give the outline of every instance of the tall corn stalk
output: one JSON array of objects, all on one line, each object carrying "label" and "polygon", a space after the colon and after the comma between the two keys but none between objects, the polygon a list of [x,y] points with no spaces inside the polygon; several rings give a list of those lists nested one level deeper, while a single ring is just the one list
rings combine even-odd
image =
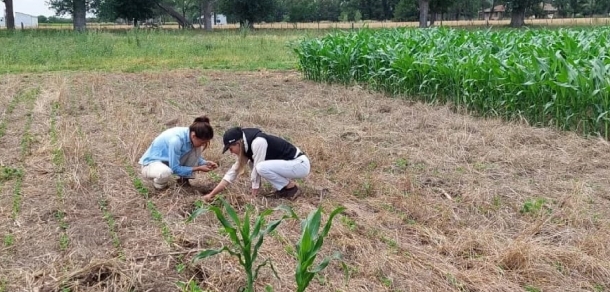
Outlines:
[{"label": "tall corn stalk", "polygon": [[325,269],[331,260],[340,258],[340,254],[336,253],[323,259],[315,268],[311,268],[323,244],[325,238],[328,234],[332,225],[332,221],[335,216],[345,210],[343,206],[332,211],[321,233],[319,229],[321,222],[321,208],[311,212],[306,219],[301,221],[301,237],[296,245],[297,255],[297,263],[295,275],[297,286],[297,292],[304,292],[315,275]]},{"label": "tall corn stalk", "polygon": [[[262,263],[255,266],[256,261],[258,257],[258,252],[263,243],[265,236],[277,228],[280,223],[285,219],[292,216],[285,215],[278,219],[267,223],[265,218],[275,210],[283,210],[290,214],[295,214],[289,207],[281,206],[275,209],[267,209],[260,213],[255,219],[253,225],[251,225],[251,207],[248,206],[242,219],[240,219],[235,210],[227,201],[220,199],[223,209],[215,206],[210,206],[206,209],[213,211],[225,230],[232,242],[232,246],[224,246],[219,249],[211,249],[200,252],[195,256],[194,260],[201,260],[225,251],[238,258],[240,264],[246,273],[247,277],[247,283],[244,291],[249,292],[254,292],[254,284],[257,278],[260,268],[268,264],[271,268],[275,276],[278,277],[276,272],[270,259],[266,259]],[[224,215],[225,211],[228,217]],[[201,215],[201,212],[196,213]]]},{"label": "tall corn stalk", "polygon": [[295,50],[299,60],[299,68],[307,78],[318,81],[348,84],[359,83],[367,84],[376,89],[395,95],[418,99],[432,103],[446,103],[478,115],[504,118],[508,120],[525,118],[534,126],[550,126],[563,130],[575,131],[585,135],[594,134],[610,139],[610,41],[610,27],[584,29],[494,30],[480,30],[474,31],[444,28],[420,30],[410,29],[363,30],[347,33],[335,33],[319,38],[302,41]]}]

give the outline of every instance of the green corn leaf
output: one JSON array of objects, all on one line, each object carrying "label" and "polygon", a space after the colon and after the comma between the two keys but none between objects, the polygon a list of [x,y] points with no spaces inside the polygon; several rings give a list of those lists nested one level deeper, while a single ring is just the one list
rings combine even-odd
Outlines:
[{"label": "green corn leaf", "polygon": [[186,221],[186,223],[191,223],[191,222],[202,214],[206,213],[209,209],[206,207],[199,207],[195,209],[192,214],[190,214]]},{"label": "green corn leaf", "polygon": [[225,247],[222,247],[222,248],[214,250],[215,249],[210,249],[200,252],[195,256],[194,260],[199,260],[204,259],[211,256],[218,254],[224,251],[229,251],[229,249]]},{"label": "green corn leaf", "polygon": [[246,208],[246,209],[242,223],[243,223],[240,230],[244,246],[247,249],[249,249],[250,243],[252,239],[250,236],[251,236],[250,231],[250,213],[251,208]]},{"label": "green corn leaf", "polygon": [[326,267],[330,262],[331,260],[336,259],[340,259],[342,258],[340,253],[336,252],[331,256],[329,256],[324,259],[318,266],[311,270],[312,271],[310,272],[314,274],[319,272],[326,268]]},{"label": "green corn leaf", "polygon": [[324,258],[315,268],[310,270],[316,258],[331,227],[333,218],[346,209],[344,207],[340,207],[333,210],[322,232],[318,234],[321,220],[321,208],[311,212],[306,219],[301,222],[301,226],[302,230],[300,239],[297,243],[297,247],[298,251],[297,256],[298,261],[295,273],[295,277],[297,284],[297,292],[304,291],[315,275],[327,267],[332,259],[340,259],[340,254],[336,252],[333,256]]},{"label": "green corn leaf", "polygon": [[220,221],[233,243],[240,247],[243,247],[237,235],[237,231],[229,221],[225,218],[221,209],[217,207],[213,206],[210,206],[209,209],[214,212],[218,220]]},{"label": "green corn leaf", "polygon": [[258,216],[252,229],[251,238],[255,238],[259,236],[261,228],[264,222],[264,217],[262,216]]},{"label": "green corn leaf", "polygon": [[329,232],[332,225],[332,222],[335,216],[341,213],[347,209],[344,207],[340,207],[331,212],[331,213],[325,226],[323,231],[321,235],[321,237],[326,237]]},{"label": "green corn leaf", "polygon": [[222,199],[222,203],[229,216],[237,227],[241,225],[241,223],[237,214],[235,210],[227,201],[223,200]]},{"label": "green corn leaf", "polygon": [[272,263],[271,259],[269,258],[262,262],[264,263],[259,264],[255,270],[254,274],[254,278],[257,278],[260,268],[261,268],[269,264],[270,267],[274,275],[277,279],[280,279],[279,275],[278,275],[276,270]]},{"label": "green corn leaf", "polygon": [[280,205],[273,210],[275,211],[279,210],[283,211],[289,215],[284,216],[287,218],[297,219],[299,218],[298,216],[290,206],[284,205]]}]

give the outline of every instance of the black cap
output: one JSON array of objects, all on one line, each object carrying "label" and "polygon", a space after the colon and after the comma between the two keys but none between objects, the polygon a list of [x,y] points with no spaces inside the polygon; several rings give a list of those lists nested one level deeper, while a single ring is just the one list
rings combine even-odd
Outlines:
[{"label": "black cap", "polygon": [[224,147],[222,153],[224,154],[232,144],[239,140],[243,138],[243,132],[241,128],[239,127],[235,127],[228,130],[224,133],[223,138]]}]

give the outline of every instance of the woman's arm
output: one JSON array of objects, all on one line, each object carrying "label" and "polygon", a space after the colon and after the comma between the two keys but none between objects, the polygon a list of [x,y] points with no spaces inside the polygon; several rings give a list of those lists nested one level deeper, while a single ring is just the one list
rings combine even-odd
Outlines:
[{"label": "woman's arm", "polygon": [[212,191],[203,197],[205,199],[203,200],[209,201],[213,200],[215,196],[226,188],[229,184],[229,182],[223,179]]},{"label": "woman's arm", "polygon": [[222,191],[231,183],[236,179],[237,175],[238,162],[237,162],[233,164],[233,165],[218,184],[212,191],[204,196],[204,200],[209,201],[213,200],[216,195]]}]

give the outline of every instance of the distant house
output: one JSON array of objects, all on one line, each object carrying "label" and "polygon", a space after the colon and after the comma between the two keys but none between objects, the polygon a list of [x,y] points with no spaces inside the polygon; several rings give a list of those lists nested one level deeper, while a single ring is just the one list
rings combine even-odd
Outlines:
[{"label": "distant house", "polygon": [[505,5],[495,5],[493,9],[493,13],[491,8],[484,9],[482,12],[479,12],[479,18],[485,20],[499,20],[503,18],[506,11],[506,9]]},{"label": "distant house", "polygon": [[[213,26],[218,25],[226,25],[227,23],[227,19],[225,15],[221,14],[215,14],[215,21],[211,21]],[[205,20],[204,16],[200,16],[198,22],[202,25],[204,25],[205,21]]]},{"label": "distant house", "polygon": [[[14,14],[15,24],[15,28],[34,28],[38,27],[38,17],[22,13],[16,12]],[[0,27],[6,27],[6,10],[3,15],[0,18]]]},{"label": "distant house", "polygon": [[558,15],[558,9],[551,4],[549,3],[546,3],[542,4],[542,11],[543,9],[545,16],[546,14],[546,18],[548,18],[552,19],[557,17]]},{"label": "distant house", "polygon": [[216,18],[215,25],[226,25],[227,23],[227,19],[225,15],[221,14],[216,14]]}]

